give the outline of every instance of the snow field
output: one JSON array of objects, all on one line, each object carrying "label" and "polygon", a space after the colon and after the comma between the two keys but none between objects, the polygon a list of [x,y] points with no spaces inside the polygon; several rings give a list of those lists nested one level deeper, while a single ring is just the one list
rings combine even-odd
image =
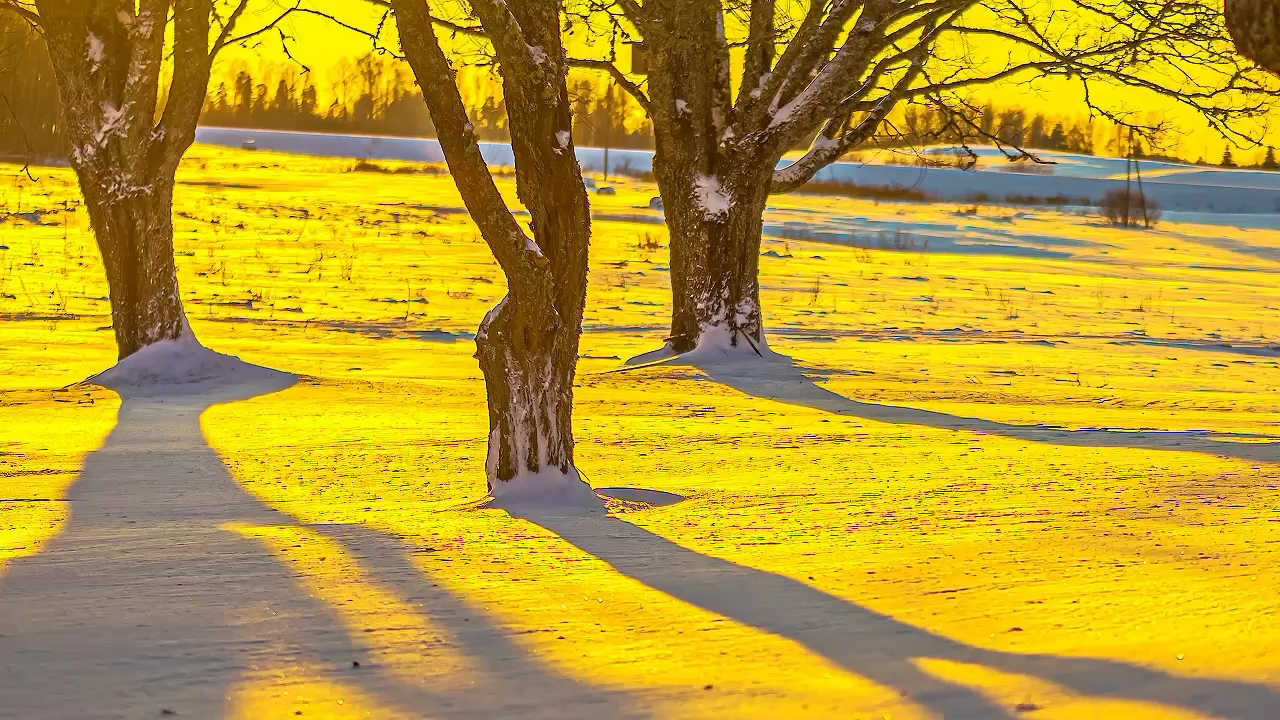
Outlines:
[{"label": "snow field", "polygon": [[[503,292],[501,275],[466,219],[447,175],[348,173],[353,161],[196,148],[179,176],[177,262],[191,326],[205,348],[302,376],[283,391],[202,409],[196,429],[244,499],[219,527],[259,565],[288,573],[272,601],[333,622],[325,633],[288,634],[217,678],[226,717],[416,717],[433,702],[461,717],[884,717],[980,716],[988,706],[1022,718],[1265,716],[1280,676],[1276,541],[1280,539],[1275,413],[1278,235],[1170,222],[1155,232],[1120,231],[1074,214],[883,204],[831,198],[784,197],[772,212],[788,221],[843,228],[848,222],[995,236],[1016,247],[1061,249],[1063,256],[816,241],[771,237],[762,249],[762,297],[771,350],[794,359],[760,375],[705,360],[608,373],[660,344],[668,323],[665,232],[645,210],[654,187],[620,182],[617,197],[593,197],[597,217],[575,422],[576,464],[593,487],[633,486],[684,496],[668,506],[611,500],[614,517],[516,518],[499,509],[462,509],[482,496],[487,416],[470,334]],[[116,424],[120,399],[102,388],[63,388],[114,363],[105,286],[83,210],[0,224],[0,557],[0,588],[74,522],[79,500],[62,502],[76,473]],[[69,171],[46,170],[39,184],[6,184],[4,204],[55,209],[75,194]],[[258,618],[262,610],[218,594],[231,613]]]}]

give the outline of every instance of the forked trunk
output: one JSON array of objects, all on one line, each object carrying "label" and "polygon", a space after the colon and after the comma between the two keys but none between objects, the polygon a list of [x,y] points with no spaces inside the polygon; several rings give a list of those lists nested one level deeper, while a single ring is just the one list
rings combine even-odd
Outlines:
[{"label": "forked trunk", "polygon": [[768,178],[744,174],[732,175],[724,179],[662,171],[663,161],[655,159],[655,166],[670,235],[672,294],[672,327],[668,346],[679,354],[700,347],[757,354],[765,350],[758,276],[763,214],[768,196]]},{"label": "forked trunk", "polygon": [[180,337],[187,329],[175,272],[172,217],[174,178],[183,155],[193,141],[208,84],[213,57],[230,37],[245,5],[219,20],[220,32],[211,35],[213,4],[210,0],[174,0],[170,2],[60,2],[37,0],[38,20],[58,82],[64,118],[71,145],[70,162],[75,171],[104,263],[112,308],[112,324],[121,361],[153,343]]},{"label": "forked trunk", "polygon": [[556,0],[476,0],[470,4],[493,44],[503,85],[516,170],[516,195],[531,217],[526,224],[518,222],[508,209],[481,154],[452,69],[440,45],[427,4],[419,0],[392,0],[402,47],[423,92],[447,162],[463,200],[507,278],[508,294],[484,319],[477,334],[477,358],[486,380],[490,426],[486,471],[489,491],[495,500],[566,498],[600,502],[574,469],[572,426],[573,385],[585,302],[590,216],[586,192],[574,151],[564,49],[561,44],[561,4]]},{"label": "forked trunk", "polygon": [[112,193],[109,181],[81,174],[80,184],[106,271],[112,310],[112,325],[117,343],[119,359],[123,359],[156,342],[179,338],[186,325],[176,275],[173,244],[172,206],[173,178],[153,178],[147,186],[138,188],[126,194]]}]

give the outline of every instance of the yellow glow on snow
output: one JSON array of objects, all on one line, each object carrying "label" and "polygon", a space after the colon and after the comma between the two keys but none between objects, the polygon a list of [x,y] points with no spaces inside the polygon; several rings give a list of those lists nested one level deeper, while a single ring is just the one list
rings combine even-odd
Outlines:
[{"label": "yellow glow on snow", "polygon": [[996,671],[981,666],[924,658],[917,663],[927,672],[940,678],[972,687],[992,698],[1015,698],[1022,696],[1029,700],[1015,704],[1018,716],[1036,720],[1071,720],[1079,718],[1123,718],[1130,720],[1208,720],[1209,716],[1145,702],[1102,700],[1080,696],[1063,687],[1027,676]]},{"label": "yellow glow on snow", "polygon": [[258,720],[264,718],[285,718],[298,716],[331,720],[408,720],[430,716],[420,713],[408,713],[384,706],[352,686],[323,678],[320,669],[293,666],[286,668],[260,669],[228,693],[226,720]]},{"label": "yellow glow on snow", "polygon": [[61,502],[88,453],[100,446],[114,425],[119,405],[117,395],[99,388],[81,388],[64,391],[36,390],[13,390],[0,387],[0,576],[9,560],[33,554],[58,531],[68,514],[67,502]]},{"label": "yellow glow on snow", "polygon": [[[673,365],[608,374],[630,356],[658,347],[669,323],[665,231],[647,207],[653,186],[623,181],[616,197],[593,197],[592,269],[575,417],[578,464],[593,485],[662,489],[688,498],[668,507],[617,505],[611,518],[545,525],[470,506],[484,494],[485,392],[468,334],[504,292],[502,276],[465,215],[448,175],[347,173],[353,162],[196,148],[182,170],[176,203],[178,270],[192,328],[207,346],[305,376],[290,390],[205,411],[204,434],[248,492],[283,513],[279,525],[236,528],[270,548],[395,683],[413,681],[445,698],[463,698],[472,686],[542,692],[569,704],[586,692],[602,703],[667,717],[936,717],[925,695],[900,695],[900,684],[968,697],[1033,717],[1199,718],[1191,708],[1137,694],[1103,698],[1046,657],[1070,660],[1092,677],[1137,667],[1178,688],[1211,679],[1280,685],[1277,549],[1280,545],[1279,469],[1256,453],[1276,437],[1277,362],[1269,355],[1229,352],[1204,338],[1264,349],[1275,334],[1277,232],[1167,223],[1150,233],[1109,228],[1088,215],[795,196],[775,199],[779,218],[798,221],[838,215],[922,223],[963,223],[973,231],[1080,241],[1069,258],[927,253],[767,239],[760,263],[771,346],[801,364],[791,384],[769,385]],[[118,401],[99,389],[75,403],[45,389],[79,381],[114,362],[106,288],[83,210],[0,224],[0,437],[2,497],[63,497],[72,472],[112,427]],[[236,716],[421,717],[322,669],[282,661],[245,678],[233,694]],[[53,534],[66,509],[54,503],[0,503],[0,559],[32,552]],[[70,171],[42,168],[39,183],[11,181],[2,190],[6,204],[49,209],[76,197]],[[353,527],[407,558],[393,573],[341,537]],[[1062,435],[1062,430],[1103,427],[1149,432]],[[514,205],[511,177],[498,179]]]},{"label": "yellow glow on snow", "polygon": [[403,680],[416,683],[460,678],[467,670],[464,661],[444,647],[445,635],[417,610],[393,593],[375,583],[366,576],[358,561],[339,544],[307,529],[291,526],[268,526],[233,525],[225,528],[261,542],[298,575],[314,596],[327,603],[339,612],[351,634],[366,649],[365,662],[378,664],[390,668]]}]

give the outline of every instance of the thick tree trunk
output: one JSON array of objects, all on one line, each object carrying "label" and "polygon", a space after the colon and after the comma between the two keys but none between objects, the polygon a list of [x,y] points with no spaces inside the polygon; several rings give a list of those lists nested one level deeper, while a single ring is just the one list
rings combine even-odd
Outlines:
[{"label": "thick tree trunk", "polygon": [[[586,294],[590,217],[585,185],[566,129],[572,126],[571,112],[566,87],[559,83],[552,98],[542,87],[531,90],[504,68],[504,96],[517,107],[542,108],[511,116],[510,125],[516,172],[516,194],[530,213],[533,238],[529,249],[544,258],[551,275],[548,287],[544,270],[513,268],[508,274],[509,295],[486,318],[477,337],[477,356],[486,379],[491,433],[486,470],[493,497],[527,495],[540,498],[560,494],[596,499],[574,468],[572,422],[573,392]],[[554,36],[558,16],[542,8],[521,8],[520,23],[527,33],[543,27],[542,37]]]},{"label": "thick tree trunk", "polygon": [[178,338],[188,331],[177,284],[173,252],[172,199],[177,167],[194,138],[209,79],[213,57],[231,36],[244,5],[225,18],[219,33],[211,34],[212,3],[208,0],[62,2],[54,0],[37,0],[39,23],[57,77],[64,118],[71,144],[70,162],[76,173],[105,266],[112,308],[112,323],[121,360],[156,342]]},{"label": "thick tree trunk", "polygon": [[1280,73],[1280,6],[1273,0],[1225,0],[1225,17],[1227,26],[1239,52],[1272,72]]},{"label": "thick tree trunk", "polygon": [[[677,169],[683,164],[669,158],[655,157],[655,167],[670,235],[672,299],[672,322],[669,347],[678,354],[702,347],[728,351],[739,350],[751,354],[763,353],[766,347],[760,303],[758,274],[763,215],[769,194],[769,174],[750,172],[761,164],[741,163],[729,177],[701,176]],[[721,165],[734,168],[735,163],[727,162]]]},{"label": "thick tree trunk", "polygon": [[104,263],[109,287],[112,310],[112,325],[117,343],[119,358],[123,359],[156,342],[178,338],[187,328],[177,281],[173,249],[172,196],[174,183],[172,178],[154,178],[150,184],[123,195],[111,192],[110,182],[81,172],[80,182],[93,228]]},{"label": "thick tree trunk", "polygon": [[490,493],[501,496],[512,482],[554,485],[559,480],[578,482],[573,466],[572,406],[577,347],[577,333],[552,331],[544,337],[547,342],[531,344],[524,339],[516,305],[506,299],[490,313],[477,337],[477,357],[486,381],[490,434],[486,470]]}]

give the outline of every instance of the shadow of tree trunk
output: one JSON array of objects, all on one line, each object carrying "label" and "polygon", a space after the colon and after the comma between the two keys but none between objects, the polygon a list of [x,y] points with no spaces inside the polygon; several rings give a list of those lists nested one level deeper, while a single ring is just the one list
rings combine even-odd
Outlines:
[{"label": "shadow of tree trunk", "polygon": [[569,517],[549,512],[527,512],[520,515],[613,567],[625,576],[702,609],[801,644],[855,674],[892,688],[942,717],[984,719],[1015,716],[1016,708],[1003,707],[969,688],[931,676],[914,664],[917,659],[938,659],[986,666],[1007,672],[1035,676],[1086,695],[1153,702],[1241,720],[1273,719],[1280,695],[1275,688],[1243,682],[1183,677],[1119,661],[1003,652],[967,645],[829,594],[791,578],[703,555],[630,523],[601,514]]},{"label": "shadow of tree trunk", "polygon": [[446,641],[484,671],[462,682],[465,692],[410,683],[367,659],[373,637],[347,628],[334,608],[311,596],[295,574],[258,541],[224,528],[229,524],[264,526],[297,525],[291,517],[267,507],[241,489],[203,437],[199,415],[211,405],[282,390],[296,379],[282,374],[268,382],[222,390],[212,396],[124,397],[117,424],[101,448],[90,454],[69,493],[70,517],[59,534],[35,555],[13,562],[0,581],[0,719],[153,717],[168,709],[182,717],[217,718],[232,711],[230,693],[258,670],[304,666],[411,717],[490,718],[514,714],[532,718],[588,718],[639,717],[623,694],[582,685],[532,659],[479,609],[431,585],[412,564],[403,545],[391,537],[363,528],[315,527],[352,548],[379,583],[418,611],[426,623],[448,627]]},{"label": "shadow of tree trunk", "polygon": [[[824,388],[805,375],[794,360],[777,354],[762,362],[708,363],[691,365],[715,381],[751,396],[824,411],[834,414],[899,425],[909,425],[995,435],[1026,441],[1066,446],[1123,448],[1170,451],[1188,451],[1257,462],[1280,462],[1280,442],[1248,443],[1213,439],[1232,436],[1224,433],[1114,430],[1072,430],[1035,425],[1020,425],[959,416],[941,412],[854,400]],[[680,365],[678,358],[667,365]]]}]

